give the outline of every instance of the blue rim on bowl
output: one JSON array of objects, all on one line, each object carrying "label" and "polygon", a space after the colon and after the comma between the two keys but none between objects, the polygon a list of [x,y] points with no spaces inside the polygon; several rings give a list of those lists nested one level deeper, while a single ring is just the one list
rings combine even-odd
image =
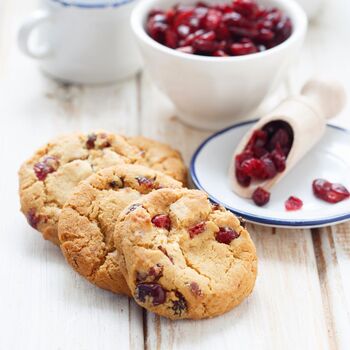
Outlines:
[{"label": "blue rim on bowl", "polygon": [[137,0],[122,0],[116,1],[116,0],[108,2],[104,1],[92,3],[83,3],[78,1],[66,0],[52,0],[53,2],[61,5],[67,7],[75,7],[89,9],[98,9],[112,7],[114,8],[122,6]]},{"label": "blue rim on bowl", "polygon": [[[240,211],[227,205],[208,193],[208,196],[211,201],[221,205],[230,211],[237,215],[243,216],[245,218],[249,221],[266,225],[272,225],[282,227],[297,227],[320,226],[324,226],[330,224],[343,222],[350,219],[350,213],[325,218],[321,220],[277,220],[270,217],[255,215],[242,211]],[[256,123],[258,119],[242,122],[228,127],[215,133],[203,141],[197,149],[192,157],[190,164],[190,173],[193,183],[197,188],[206,192],[204,188],[201,184],[195,172],[195,163],[199,154],[206,144],[215,138],[231,130],[250,124]],[[333,128],[349,134],[350,137],[350,130],[338,126],[327,124],[327,127]]]}]

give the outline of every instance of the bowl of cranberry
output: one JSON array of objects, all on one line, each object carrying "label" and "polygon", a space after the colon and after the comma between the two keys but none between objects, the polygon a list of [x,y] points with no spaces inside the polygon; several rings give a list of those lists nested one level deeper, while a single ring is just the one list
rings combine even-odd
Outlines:
[{"label": "bowl of cranberry", "polygon": [[227,126],[236,120],[245,118],[255,110],[270,91],[281,81],[291,62],[297,55],[301,48],[307,27],[306,15],[298,4],[289,0],[207,0],[203,3],[192,0],[144,0],[135,7],[131,17],[131,24],[139,45],[146,67],[156,84],[172,101],[177,109],[178,115],[184,122],[193,126],[206,129],[217,129]]}]

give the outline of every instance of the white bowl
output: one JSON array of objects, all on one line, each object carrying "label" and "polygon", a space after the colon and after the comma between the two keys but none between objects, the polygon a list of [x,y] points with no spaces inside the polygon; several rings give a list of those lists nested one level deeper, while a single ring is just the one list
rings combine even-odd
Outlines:
[{"label": "white bowl", "polygon": [[[208,57],[182,53],[160,44],[151,38],[145,30],[147,15],[152,8],[158,8],[167,9],[177,3],[192,4],[196,2],[195,0],[143,0],[133,10],[131,18],[131,24],[141,50],[145,65],[158,87],[170,98],[177,108],[179,117],[186,123],[196,127],[208,129],[217,129],[230,125],[234,121],[243,118],[256,109],[268,93],[278,84],[285,74],[290,63],[297,55],[302,45],[307,27],[307,19],[305,14],[298,4],[290,0],[262,0],[257,2],[265,5],[277,7],[292,19],[293,27],[293,33],[285,42],[271,49],[258,53],[244,56],[228,57]],[[226,0],[207,0],[207,3],[222,3]]]}]

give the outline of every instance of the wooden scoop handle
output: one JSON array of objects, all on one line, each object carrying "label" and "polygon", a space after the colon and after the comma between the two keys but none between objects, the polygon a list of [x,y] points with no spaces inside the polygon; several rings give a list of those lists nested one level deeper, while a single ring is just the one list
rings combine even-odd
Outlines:
[{"label": "wooden scoop handle", "polygon": [[344,87],[339,83],[335,81],[331,80],[323,80],[318,78],[309,80],[303,87],[301,91],[302,97],[315,108],[316,108],[318,113],[326,119],[330,119],[337,115],[344,107],[346,103],[346,95]]}]

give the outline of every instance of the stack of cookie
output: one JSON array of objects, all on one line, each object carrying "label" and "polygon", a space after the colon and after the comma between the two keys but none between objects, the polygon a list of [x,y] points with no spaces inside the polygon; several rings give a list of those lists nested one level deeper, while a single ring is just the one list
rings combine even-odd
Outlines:
[{"label": "stack of cookie", "polygon": [[187,171],[180,154],[168,146],[142,137],[126,137],[101,131],[88,134],[74,134],[57,138],[36,152],[32,158],[23,164],[19,173],[21,207],[30,225],[42,233],[45,238],[60,246],[67,261],[77,272],[96,285],[113,292],[134,297],[135,301],[143,307],[160,315],[173,319],[198,319],[216,316],[228,311],[250,294],[255,283],[257,264],[255,248],[246,229],[240,220],[220,206],[210,203],[204,192],[186,189]]}]

